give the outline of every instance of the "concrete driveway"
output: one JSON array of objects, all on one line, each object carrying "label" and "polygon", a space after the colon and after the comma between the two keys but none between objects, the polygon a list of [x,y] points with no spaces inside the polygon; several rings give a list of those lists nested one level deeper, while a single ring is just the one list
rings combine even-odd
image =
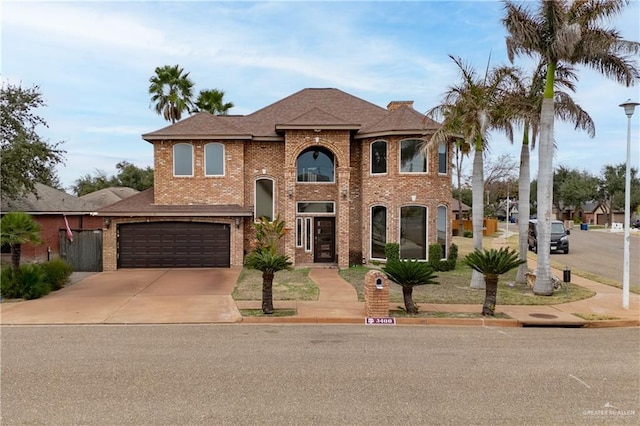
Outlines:
[{"label": "concrete driveway", "polygon": [[240,273],[240,268],[225,269],[129,269],[98,273],[40,299],[0,304],[0,324],[98,324],[193,323],[231,323],[241,321],[241,316],[231,295]]}]

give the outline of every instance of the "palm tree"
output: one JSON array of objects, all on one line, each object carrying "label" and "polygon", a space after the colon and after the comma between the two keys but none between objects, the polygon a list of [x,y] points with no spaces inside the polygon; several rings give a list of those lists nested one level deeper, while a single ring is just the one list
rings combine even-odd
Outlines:
[{"label": "palm tree", "polygon": [[224,102],[224,91],[216,89],[211,90],[201,90],[195,103],[196,107],[193,112],[205,111],[215,115],[218,114],[226,115],[229,109],[233,108],[234,104],[231,102]]},{"label": "palm tree", "polygon": [[436,276],[432,268],[428,263],[420,262],[416,260],[393,260],[388,262],[382,269],[388,277],[388,278],[402,287],[404,303],[407,313],[414,314],[418,314],[418,308],[415,304],[412,297],[413,287],[428,284],[439,284],[435,280]]},{"label": "palm tree", "polygon": [[[510,140],[513,140],[513,132],[510,120],[510,111],[506,102],[506,96],[517,78],[514,68],[499,67],[486,72],[484,77],[478,77],[474,69],[463,63],[461,59],[449,55],[461,72],[462,81],[449,87],[444,96],[441,104],[428,111],[427,115],[437,120],[443,118],[442,126],[433,136],[431,141],[436,143],[454,136],[462,137],[468,146],[474,150],[472,186],[473,249],[482,250],[484,206],[484,197],[483,156],[486,149],[490,131],[495,129],[504,131]],[[484,281],[481,274],[474,272],[470,284],[472,288],[484,288]]]},{"label": "palm tree", "polygon": [[261,271],[263,280],[262,289],[262,309],[264,314],[273,314],[273,280],[276,272],[290,269],[292,264],[289,260],[289,256],[278,254],[277,247],[280,240],[284,237],[285,233],[284,221],[282,221],[279,216],[272,222],[263,217],[259,218],[254,225],[256,231],[257,247],[245,258],[245,265],[249,268]]},{"label": "palm tree", "polygon": [[262,289],[262,309],[264,314],[273,314],[273,293],[272,289],[273,281],[276,272],[289,269],[292,264],[289,260],[288,256],[278,254],[274,247],[258,247],[247,256],[245,263],[248,268],[261,271],[263,280]]},{"label": "palm tree", "polygon": [[499,276],[519,266],[524,261],[518,258],[518,253],[511,249],[504,247],[499,250],[493,249],[481,251],[477,250],[467,255],[464,261],[476,271],[482,274],[486,283],[485,292],[485,298],[482,310],[482,315],[487,316],[494,316],[497,296],[497,287]]},{"label": "palm tree", "polygon": [[509,0],[504,0],[506,15],[503,21],[507,31],[506,44],[509,58],[512,62],[514,57],[521,54],[538,58],[547,65],[544,92],[540,113],[540,123],[537,207],[539,234],[539,245],[537,275],[533,293],[541,295],[551,295],[553,291],[550,266],[550,234],[552,207],[553,169],[554,91],[556,71],[559,65],[583,65],[596,70],[604,75],[628,86],[635,84],[640,76],[633,55],[640,52],[640,43],[623,40],[618,31],[604,27],[602,23],[620,13],[628,2],[624,0],[577,1],[557,0],[540,0],[537,10],[532,13],[526,4],[516,4]]},{"label": "palm tree", "polygon": [[148,91],[151,96],[151,100],[157,113],[172,123],[180,120],[183,112],[190,112],[192,105],[193,87],[194,83],[189,78],[189,73],[184,73],[184,69],[176,65],[172,66],[166,65],[155,69],[155,75],[149,79],[150,83]]},{"label": "palm tree", "polygon": [[22,212],[10,212],[0,219],[0,243],[3,245],[9,245],[11,250],[11,257],[12,269],[16,275],[19,271],[20,267],[21,249],[21,245],[26,243],[39,244],[41,241],[40,233],[41,229],[40,225],[29,214]]},{"label": "palm tree", "polygon": [[[518,223],[520,259],[526,261],[519,266],[516,278],[516,283],[526,283],[528,239],[528,219],[530,215],[530,148],[534,150],[540,123],[540,113],[545,83],[546,69],[544,63],[539,63],[530,78],[521,82],[519,89],[513,92],[514,98],[509,102],[514,108],[517,116],[523,124],[523,134],[520,158],[518,194],[518,214],[521,219]],[[557,118],[574,123],[575,127],[586,131],[592,139],[595,135],[595,125],[589,114],[580,107],[562,88],[575,93],[575,84],[577,77],[573,68],[560,66],[556,69],[555,92],[555,114]]]}]

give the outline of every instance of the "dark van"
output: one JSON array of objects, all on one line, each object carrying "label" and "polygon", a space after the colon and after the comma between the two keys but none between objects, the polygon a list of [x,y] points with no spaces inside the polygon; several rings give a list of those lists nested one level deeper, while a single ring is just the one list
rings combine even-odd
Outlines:
[{"label": "dark van", "polygon": [[[568,235],[570,235],[570,231],[564,227],[563,222],[558,220],[551,220],[551,252],[557,251],[561,251],[565,254],[569,254],[569,242]],[[528,238],[528,248],[537,254],[537,219],[532,219],[529,221]]]}]

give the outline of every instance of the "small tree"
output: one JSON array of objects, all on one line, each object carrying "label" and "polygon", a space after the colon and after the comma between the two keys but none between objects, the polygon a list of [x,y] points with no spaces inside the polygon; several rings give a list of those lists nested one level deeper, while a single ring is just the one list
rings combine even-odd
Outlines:
[{"label": "small tree", "polygon": [[256,232],[257,246],[246,258],[245,264],[248,268],[261,271],[263,280],[262,289],[262,309],[264,314],[273,314],[273,293],[272,289],[274,276],[278,271],[291,269],[291,263],[288,256],[277,253],[277,246],[279,242],[285,234],[284,223],[279,216],[272,222],[262,216],[254,225]]},{"label": "small tree", "polygon": [[499,276],[517,267],[525,261],[518,258],[518,252],[503,246],[500,250],[493,249],[481,251],[477,250],[467,255],[464,261],[473,269],[483,274],[485,282],[485,299],[482,311],[482,315],[487,316],[494,316],[497,296],[497,287]]},{"label": "small tree", "polygon": [[11,251],[11,259],[13,271],[17,275],[20,269],[21,245],[27,243],[37,244],[41,242],[40,232],[42,227],[29,215],[23,212],[9,212],[0,221],[0,241],[2,245],[9,244]]},{"label": "small tree", "polygon": [[415,304],[412,297],[413,288],[416,286],[430,284],[439,284],[435,280],[436,276],[432,268],[428,263],[420,262],[416,260],[400,261],[402,260],[392,260],[387,262],[386,266],[382,268],[388,278],[402,287],[404,303],[407,313],[414,314],[418,314],[418,308]]}]

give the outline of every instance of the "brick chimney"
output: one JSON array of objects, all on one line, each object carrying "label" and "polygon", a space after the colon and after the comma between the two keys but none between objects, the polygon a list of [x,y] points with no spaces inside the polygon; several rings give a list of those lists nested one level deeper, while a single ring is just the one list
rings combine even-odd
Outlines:
[{"label": "brick chimney", "polygon": [[387,106],[388,111],[393,111],[401,107],[402,106],[407,106],[413,109],[413,105],[414,101],[391,101]]}]

